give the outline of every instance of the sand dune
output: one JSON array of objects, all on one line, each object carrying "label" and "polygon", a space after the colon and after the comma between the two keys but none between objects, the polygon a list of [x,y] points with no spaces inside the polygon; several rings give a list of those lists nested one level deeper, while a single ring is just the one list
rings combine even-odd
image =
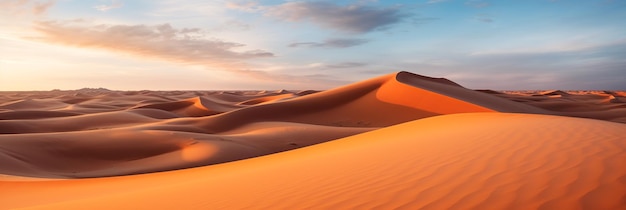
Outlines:
[{"label": "sand dune", "polygon": [[[422,118],[446,114],[470,112],[492,112],[496,111],[534,113],[548,113],[545,110],[535,107],[515,102],[464,88],[455,84],[438,82],[433,79],[405,72],[380,77],[334,89],[318,93],[272,103],[238,109],[224,114],[203,118],[174,120],[165,123],[172,125],[188,125],[204,128],[210,133],[223,132],[243,124],[261,121],[281,121],[331,126],[354,127],[383,127]],[[459,96],[465,100],[458,99]]]},{"label": "sand dune", "polygon": [[248,100],[238,103],[240,105],[253,105],[265,103],[274,102],[291,98],[295,97],[294,94],[290,93],[287,93],[283,94],[270,96],[266,96],[252,99]]},{"label": "sand dune", "polygon": [[626,140],[626,91],[515,91],[471,90],[447,79],[427,77],[407,72],[399,72],[325,91],[112,91],[104,89],[85,89],[70,91],[0,92],[0,209],[25,207],[58,209],[111,208],[290,209],[397,209],[616,209],[625,208]]},{"label": "sand dune", "polygon": [[626,123],[626,97],[621,94],[625,91],[507,91],[508,94],[492,94],[496,96],[509,99],[513,101],[519,102],[544,109],[549,110],[549,114],[567,116],[588,118],[599,119],[617,122]]},{"label": "sand dune", "polygon": [[138,114],[130,112],[123,112],[115,111],[113,112],[109,112],[67,117],[59,117],[47,119],[27,120],[6,120],[0,121],[0,133],[9,134],[32,133],[66,132],[71,131],[76,131],[111,128],[120,127],[131,125],[148,123],[156,121],[154,119]]},{"label": "sand dune", "polygon": [[51,109],[58,108],[67,106],[68,104],[55,100],[45,99],[22,99],[24,100],[19,100],[0,104],[0,109],[17,110],[30,110]]},{"label": "sand dune", "polygon": [[[6,134],[20,134],[0,136],[0,141],[6,142],[1,147],[11,155],[0,158],[7,162],[17,162],[7,166],[2,173],[17,175],[27,175],[39,177],[92,177],[122,175],[170,170],[227,162],[298,148],[412,120],[444,114],[467,112],[494,112],[490,109],[422,88],[436,89],[441,92],[454,94],[460,92],[476,93],[451,82],[407,73],[397,73],[323,92],[299,97],[285,91],[250,93],[226,93],[228,100],[214,95],[206,95],[180,100],[170,96],[166,98],[174,101],[127,107],[133,103],[125,94],[106,92],[82,103],[98,101],[108,106],[115,106],[112,111],[74,116],[32,120],[25,119],[0,121],[0,130]],[[185,159],[182,154],[190,148],[198,148],[196,153],[204,153],[192,161]],[[483,97],[497,105],[508,100],[479,93],[478,97]],[[136,151],[139,156],[126,157],[113,152],[109,158],[107,151]],[[241,129],[255,124],[255,131],[242,133]],[[135,100],[147,101],[146,93]],[[263,130],[274,130],[275,134],[263,134]],[[116,145],[105,147],[101,145],[109,143]],[[161,143],[166,144],[168,149],[162,149]],[[67,162],[72,162],[64,167],[59,166]],[[83,103],[70,105],[75,108]],[[20,165],[19,170],[14,169],[15,165]],[[46,147],[52,143],[56,147]],[[80,139],[91,139],[84,142]]]},{"label": "sand dune", "polygon": [[69,178],[110,176],[154,172],[214,164],[254,157],[311,145],[372,130],[368,128],[346,128],[275,122],[266,122],[247,125],[241,128],[222,135],[212,135],[200,133],[154,130],[116,129],[107,129],[65,133],[50,133],[0,136],[1,148],[0,159],[4,164],[0,165],[0,171],[6,174],[41,177],[62,177]]},{"label": "sand dune", "polygon": [[230,104],[223,102],[216,101],[200,96],[192,98],[178,101],[170,102],[157,103],[153,103],[146,105],[141,105],[132,108],[139,108],[158,109],[178,114],[182,116],[191,117],[204,116],[208,116],[226,112],[241,108],[241,106]]},{"label": "sand dune", "polygon": [[440,209],[617,209],[626,208],[623,198],[626,194],[626,168],[622,167],[626,162],[626,125],[602,121],[540,115],[490,113],[473,113],[442,116],[415,121],[305,148],[236,162],[177,171],[123,177],[57,181],[27,181],[3,182],[1,187],[13,190],[0,192],[3,208],[26,207],[69,209],[88,206],[95,208],[143,208],[298,209],[308,208],[327,209],[375,208]]},{"label": "sand dune", "polygon": [[[464,88],[457,84],[445,79],[438,79],[436,82],[431,79],[423,79],[426,77],[407,72],[401,72],[396,75],[397,82],[412,86],[417,88],[409,89],[417,92],[409,93],[408,95],[422,96],[423,98],[416,100],[408,100],[417,107],[422,107],[424,103],[433,103],[428,101],[436,101],[432,109],[439,109],[438,113],[445,114],[469,112],[467,105],[460,104],[470,104],[494,111],[503,112],[532,113],[547,114],[545,110],[519,103],[512,102],[508,100],[502,100],[501,98]],[[430,91],[433,98],[424,97],[426,91]],[[449,100],[443,100],[435,97],[445,97]],[[391,89],[390,92],[397,92]],[[392,82],[391,84],[397,84]],[[402,96],[406,98],[408,96]]]},{"label": "sand dune", "polygon": [[3,111],[5,112],[0,111],[0,120],[4,120],[27,119],[40,119],[60,117],[66,117],[80,115],[77,113],[58,111],[48,111],[28,110],[26,111]]}]

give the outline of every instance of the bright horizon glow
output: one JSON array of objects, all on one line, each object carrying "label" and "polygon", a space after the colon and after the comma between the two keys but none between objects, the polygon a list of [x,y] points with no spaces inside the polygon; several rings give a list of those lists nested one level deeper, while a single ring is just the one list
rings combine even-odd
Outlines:
[{"label": "bright horizon glow", "polygon": [[459,0],[381,1],[362,0],[346,1],[228,1],[224,0],[204,2],[186,0],[136,1],[120,0],[5,0],[0,3],[0,72],[0,91],[72,89],[101,87],[116,90],[200,90],[327,89],[394,72],[407,71],[431,77],[444,77],[472,89],[521,90],[553,89],[576,90],[626,90],[626,2],[614,0],[589,1],[537,0],[513,1]]}]

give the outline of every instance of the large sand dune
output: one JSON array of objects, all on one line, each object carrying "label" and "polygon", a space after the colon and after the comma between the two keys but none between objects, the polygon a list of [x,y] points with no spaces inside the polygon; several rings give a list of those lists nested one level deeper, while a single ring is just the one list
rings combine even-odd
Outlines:
[{"label": "large sand dune", "polygon": [[66,209],[86,207],[107,209],[122,207],[130,209],[144,208],[279,209],[304,209],[308,208],[329,209],[373,208],[478,209],[615,209],[626,208],[623,198],[626,194],[626,167],[626,132],[626,125],[595,120],[539,115],[492,113],[472,113],[443,116],[419,120],[329,142],[287,152],[223,164],[177,171],[133,176],[63,181],[25,181],[3,182],[0,194],[3,207],[36,207]]},{"label": "large sand dune", "polygon": [[86,89],[74,91],[0,92],[0,209],[26,207],[68,209],[101,208],[178,208],[335,209],[358,208],[454,209],[613,209],[626,208],[626,125],[618,122],[626,122],[626,93],[618,91],[472,91],[446,79],[426,77],[406,72],[400,72],[325,91],[110,91],[103,89]]}]

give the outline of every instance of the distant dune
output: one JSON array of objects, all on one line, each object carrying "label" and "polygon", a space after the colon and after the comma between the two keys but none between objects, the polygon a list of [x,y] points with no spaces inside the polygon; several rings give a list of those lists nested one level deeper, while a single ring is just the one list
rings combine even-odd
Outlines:
[{"label": "distant dune", "polygon": [[26,208],[57,209],[194,209],[398,209],[626,209],[626,131],[626,91],[473,91],[447,79],[427,77],[407,72],[399,72],[325,91],[113,91],[102,89],[90,89],[70,91],[0,92],[0,209]]}]

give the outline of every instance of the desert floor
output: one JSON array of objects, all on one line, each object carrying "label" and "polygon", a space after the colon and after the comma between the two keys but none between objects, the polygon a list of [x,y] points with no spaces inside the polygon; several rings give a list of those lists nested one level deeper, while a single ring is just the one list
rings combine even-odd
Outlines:
[{"label": "desert floor", "polygon": [[104,89],[87,89],[64,91],[0,92],[0,209],[24,208],[29,209],[626,209],[626,91],[512,91],[470,90],[446,79],[426,77],[407,72],[399,72],[325,91],[111,91]]}]

